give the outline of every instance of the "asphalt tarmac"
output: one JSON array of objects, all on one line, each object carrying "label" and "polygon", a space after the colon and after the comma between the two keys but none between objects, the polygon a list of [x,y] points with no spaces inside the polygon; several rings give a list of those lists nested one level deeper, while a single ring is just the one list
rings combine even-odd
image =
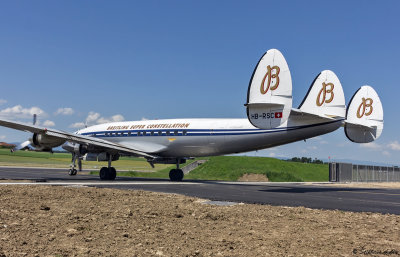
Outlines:
[{"label": "asphalt tarmac", "polygon": [[0,180],[13,180],[17,183],[24,183],[17,180],[24,180],[25,184],[46,185],[68,185],[105,187],[129,190],[144,190],[158,192],[173,193],[219,201],[238,202],[287,206],[302,206],[317,209],[336,209],[345,211],[387,213],[400,215],[400,189],[354,188],[342,187],[320,183],[282,183],[260,182],[230,182],[187,180],[180,182],[171,182],[165,179],[148,179],[119,177],[114,181],[100,181],[98,176],[82,174],[75,176],[69,176],[66,169],[15,167],[0,167]]}]

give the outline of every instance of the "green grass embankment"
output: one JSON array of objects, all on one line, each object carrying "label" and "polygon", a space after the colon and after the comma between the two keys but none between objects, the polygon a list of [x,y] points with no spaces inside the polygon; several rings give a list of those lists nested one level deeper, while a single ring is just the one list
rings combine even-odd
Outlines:
[{"label": "green grass embankment", "polygon": [[324,181],[328,181],[329,175],[328,164],[314,164],[302,163],[283,161],[278,159],[265,157],[253,157],[231,156],[219,156],[217,157],[210,157],[208,162],[200,166],[184,177],[188,179],[203,179],[236,181],[245,174],[261,174],[266,175],[270,182],[301,182]]},{"label": "green grass embankment", "polygon": [[[219,157],[199,158],[202,159],[208,159],[208,161],[192,171],[189,174],[185,175],[185,179],[212,180],[236,181],[245,174],[261,174],[266,175],[270,182],[309,182],[328,181],[329,176],[328,165],[326,164],[313,164],[293,162],[283,161],[278,159],[265,157],[252,157],[230,156],[217,156]],[[152,173],[130,172],[118,172],[119,176],[141,177],[164,178],[168,178],[169,171],[173,166]]]}]

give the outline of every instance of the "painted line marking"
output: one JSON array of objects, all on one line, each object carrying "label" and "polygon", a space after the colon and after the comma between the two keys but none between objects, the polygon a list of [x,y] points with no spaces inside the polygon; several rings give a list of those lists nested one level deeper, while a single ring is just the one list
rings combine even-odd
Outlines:
[{"label": "painted line marking", "polygon": [[400,196],[400,193],[385,193],[375,192],[371,192],[355,191],[343,191],[341,192],[353,193],[366,194],[385,195]]},{"label": "painted line marking", "polygon": [[1,183],[0,181],[0,185],[94,185],[92,186],[101,185],[186,185],[201,184],[203,183],[191,182],[113,182],[61,182],[9,182]]}]

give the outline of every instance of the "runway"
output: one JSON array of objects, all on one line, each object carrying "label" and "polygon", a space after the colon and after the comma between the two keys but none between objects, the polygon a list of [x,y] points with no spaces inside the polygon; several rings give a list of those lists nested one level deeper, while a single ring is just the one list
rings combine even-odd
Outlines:
[{"label": "runway", "polygon": [[188,180],[181,182],[171,182],[165,179],[148,179],[119,177],[114,181],[100,181],[98,176],[81,174],[73,177],[67,175],[67,169],[14,167],[0,167],[0,179],[5,180],[16,180],[11,183],[4,181],[0,184],[56,185],[63,186],[88,186],[114,188],[128,190],[144,190],[158,192],[173,193],[203,198],[218,201],[222,201],[277,205],[284,206],[301,206],[318,209],[336,209],[346,211],[400,214],[400,189],[353,188],[333,186],[322,183],[281,183],[259,182],[229,182]]}]

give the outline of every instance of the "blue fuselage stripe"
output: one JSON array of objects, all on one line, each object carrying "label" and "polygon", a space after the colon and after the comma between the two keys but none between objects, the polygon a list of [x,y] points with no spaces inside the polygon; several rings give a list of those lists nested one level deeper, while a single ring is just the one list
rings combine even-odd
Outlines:
[{"label": "blue fuselage stripe", "polygon": [[[165,136],[169,137],[182,136],[215,136],[238,135],[263,134],[282,132],[313,127],[325,125],[343,121],[343,119],[339,120],[336,120],[323,123],[319,123],[307,125],[279,128],[272,129],[266,130],[260,129],[254,128],[256,129],[171,129],[157,130],[153,129],[143,130],[125,130],[105,131],[101,131],[82,133],[82,135],[92,136],[104,138],[117,137],[135,137],[152,136],[156,137]],[[161,132],[161,135],[158,133]],[[169,135],[166,133],[169,132]]]}]

